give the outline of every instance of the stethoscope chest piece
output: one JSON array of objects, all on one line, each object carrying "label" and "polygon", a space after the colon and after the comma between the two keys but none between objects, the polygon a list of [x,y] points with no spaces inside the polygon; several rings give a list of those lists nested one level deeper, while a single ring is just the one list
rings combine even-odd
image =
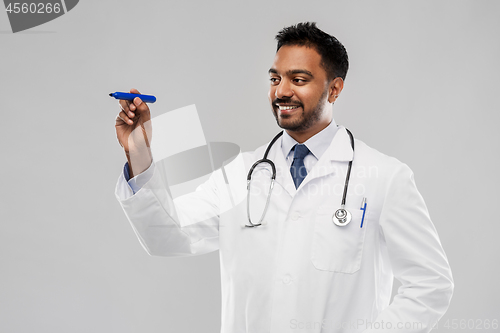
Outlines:
[{"label": "stethoscope chest piece", "polygon": [[343,208],[341,208],[336,211],[332,217],[333,223],[337,225],[338,226],[344,226],[348,224],[351,220],[352,218],[351,213],[347,210]]}]

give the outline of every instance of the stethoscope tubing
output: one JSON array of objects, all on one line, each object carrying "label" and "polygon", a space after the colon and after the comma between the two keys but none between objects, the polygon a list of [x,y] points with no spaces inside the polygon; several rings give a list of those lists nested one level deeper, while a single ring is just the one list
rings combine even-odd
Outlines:
[{"label": "stethoscope tubing", "polygon": [[[266,150],[263,158],[255,162],[250,169],[247,178],[247,217],[250,225],[244,225],[247,227],[256,227],[261,225],[267,212],[268,207],[270,202],[270,198],[274,187],[274,183],[276,178],[276,169],[275,165],[272,161],[267,158],[269,152],[273,144],[283,135],[283,131],[275,136],[268,146]],[[262,163],[267,163],[271,166],[272,170],[271,185],[270,183],[269,193],[267,197],[266,204],[263,213],[260,218],[258,223],[254,224],[251,220],[249,206],[250,208],[250,191],[251,177],[253,173],[255,167]]]},{"label": "stethoscope tubing", "polygon": [[[261,226],[268,209],[273,188],[276,177],[276,168],[274,162],[267,158],[269,151],[276,141],[283,135],[283,131],[282,131],[276,135],[268,145],[263,158],[255,162],[250,169],[247,176],[247,217],[250,225],[246,224],[243,226],[248,227],[254,227]],[[270,165],[272,169],[272,173],[271,182],[264,210],[260,218],[258,223],[252,223],[250,215],[250,190],[251,178],[254,170],[260,163],[266,163]],[[348,168],[345,181],[341,205],[341,208],[336,211],[332,217],[333,222],[338,226],[345,226],[351,221],[351,215],[349,211],[345,209],[345,205],[348,188],[354,155],[353,158],[348,164]],[[349,136],[352,149],[354,154],[354,139],[352,133],[346,128],[345,128]]]},{"label": "stethoscope tubing", "polygon": [[[342,200],[341,205],[342,208],[346,207],[345,206],[346,198],[346,194],[347,194],[350,177],[353,159],[352,158],[350,162],[349,160],[348,169],[346,175],[345,183],[344,188]],[[346,127],[346,130],[348,134],[350,137],[350,141],[353,152],[353,156],[354,154],[354,139],[352,134]]]}]

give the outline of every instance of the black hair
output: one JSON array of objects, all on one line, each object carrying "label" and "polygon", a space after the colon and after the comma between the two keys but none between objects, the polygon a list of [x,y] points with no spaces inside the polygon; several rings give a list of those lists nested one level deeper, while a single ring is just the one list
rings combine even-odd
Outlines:
[{"label": "black hair", "polygon": [[277,51],[283,46],[287,45],[296,46],[304,46],[314,48],[320,55],[322,59],[321,65],[325,70],[330,81],[337,77],[340,77],[345,80],[349,65],[347,52],[344,46],[333,36],[328,34],[317,28],[315,22],[305,22],[283,28],[276,36],[277,43]]}]

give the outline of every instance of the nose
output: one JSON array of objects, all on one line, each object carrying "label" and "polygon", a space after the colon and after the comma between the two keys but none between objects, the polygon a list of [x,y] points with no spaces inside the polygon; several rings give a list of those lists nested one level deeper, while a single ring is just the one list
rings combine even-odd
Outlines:
[{"label": "nose", "polygon": [[281,80],[275,91],[275,97],[280,99],[287,98],[291,98],[294,94],[290,82],[287,80]]}]

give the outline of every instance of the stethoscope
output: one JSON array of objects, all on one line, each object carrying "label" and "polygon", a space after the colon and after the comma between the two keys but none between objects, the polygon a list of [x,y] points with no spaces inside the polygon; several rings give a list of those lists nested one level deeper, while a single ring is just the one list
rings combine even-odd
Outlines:
[{"label": "stethoscope", "polygon": [[[255,162],[250,169],[247,178],[247,215],[250,225],[246,224],[245,227],[254,227],[261,226],[267,212],[276,176],[276,168],[273,162],[267,158],[269,152],[272,146],[283,133],[283,132],[278,133],[269,144],[266,150],[263,158]],[[262,163],[266,163],[270,165],[272,169],[271,181],[265,207],[258,223],[252,223],[250,215],[250,195],[251,179],[254,168]],[[342,200],[340,208],[336,210],[332,217],[333,223],[338,226],[345,226],[351,221],[352,217],[351,213],[345,208],[345,204],[351,170],[352,164],[352,160],[349,162],[345,182]],[[347,133],[349,134],[351,146],[354,154],[354,141],[352,133],[346,128]]]}]

